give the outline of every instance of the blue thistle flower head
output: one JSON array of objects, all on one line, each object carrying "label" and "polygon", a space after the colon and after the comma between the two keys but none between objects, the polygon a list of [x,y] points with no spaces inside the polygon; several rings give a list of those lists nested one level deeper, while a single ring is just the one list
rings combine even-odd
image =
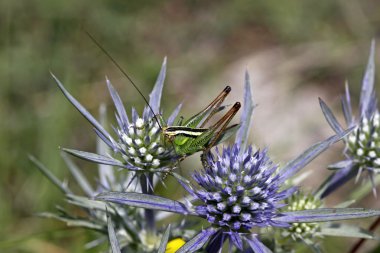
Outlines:
[{"label": "blue thistle flower head", "polygon": [[[160,72],[153,90],[150,95],[150,99],[149,104],[145,107],[141,118],[133,107],[131,121],[128,117],[119,96],[113,87],[109,80],[106,81],[117,111],[116,119],[118,123],[118,127],[116,127],[116,131],[118,138],[117,142],[112,145],[115,152],[120,153],[124,161],[129,166],[138,169],[143,169],[144,172],[149,171],[153,172],[159,168],[163,169],[173,167],[176,160],[176,155],[174,149],[169,145],[164,145],[163,137],[161,133],[161,126],[158,117],[155,113],[159,113],[162,91],[166,73],[166,58],[165,58]],[[173,113],[169,119],[168,124],[172,124],[179,111],[180,105]]]},{"label": "blue thistle flower head", "polygon": [[[153,90],[150,95],[149,105],[145,107],[141,117],[133,107],[132,112],[132,117],[129,118],[124,107],[122,100],[108,79],[107,80],[107,85],[116,109],[116,114],[117,126],[113,128],[117,136],[116,140],[103,127],[64,87],[54,75],[53,76],[62,92],[66,97],[76,108],[94,127],[95,132],[103,141],[115,154],[113,157],[106,154],[95,154],[87,152],[69,149],[63,149],[67,152],[80,158],[100,164],[105,164],[128,169],[137,172],[168,172],[176,165],[178,158],[172,146],[168,145],[162,140],[161,127],[156,113],[160,113],[160,104],[163,86],[166,73],[166,58],[165,58],[160,72]],[[169,118],[167,124],[173,124],[174,120],[179,112],[181,105],[179,105],[174,111]]]},{"label": "blue thistle flower head", "polygon": [[241,152],[239,145],[235,145],[223,148],[222,152],[216,150],[215,155],[211,154],[207,154],[207,166],[201,171],[195,173],[193,177],[200,187],[200,189],[193,191],[200,203],[194,208],[198,214],[207,218],[209,222],[227,230],[238,232],[243,232],[255,227],[261,227],[279,225],[271,219],[277,216],[277,208],[281,206],[280,201],[290,196],[295,188],[291,190],[280,190],[280,176],[277,172],[277,166],[268,158],[266,150],[253,152],[251,145],[246,151]]},{"label": "blue thistle flower head", "polygon": [[137,114],[136,110],[132,109],[132,120],[127,124],[120,122],[116,130],[118,138],[117,143],[113,147],[115,151],[121,155],[125,163],[135,168],[153,172],[160,168],[163,169],[172,167],[176,160],[176,154],[170,145],[165,145],[159,124],[154,116],[148,111],[146,106],[142,118]]},{"label": "blue thistle flower head", "polygon": [[[374,175],[380,172],[380,152],[378,148],[380,144],[380,120],[380,116],[377,107],[377,100],[374,87],[375,61],[374,63],[375,51],[375,42],[373,41],[371,47],[369,59],[368,63],[362,83],[359,107],[359,116],[355,117],[352,111],[350,94],[348,84],[346,84],[346,91],[344,96],[342,96],[342,109],[347,126],[355,128],[353,132],[344,139],[346,146],[344,152],[346,159],[337,163],[331,165],[328,167],[337,170],[324,184],[325,189],[322,194],[322,198],[327,196],[352,178],[356,176],[356,182],[360,177],[362,172],[366,172],[370,180],[373,184],[373,192],[376,197],[376,191],[374,183]],[[321,108],[327,121],[333,130],[337,133],[343,132],[343,128],[337,120],[328,106],[320,99]]]}]

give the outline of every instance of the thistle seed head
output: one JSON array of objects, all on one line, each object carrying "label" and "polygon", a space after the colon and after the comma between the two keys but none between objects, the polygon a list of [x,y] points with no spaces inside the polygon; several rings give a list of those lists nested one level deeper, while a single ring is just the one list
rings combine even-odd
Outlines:
[{"label": "thistle seed head", "polygon": [[371,118],[363,118],[361,122],[355,130],[347,137],[346,142],[346,147],[347,153],[359,166],[359,168],[370,170],[379,173],[380,169],[380,116],[379,112],[375,112]]},{"label": "thistle seed head", "polygon": [[164,146],[162,139],[163,138],[158,124],[153,118],[146,120],[142,118],[138,118],[134,122],[130,122],[129,126],[125,131],[120,128],[117,129],[119,138],[118,143],[120,148],[119,151],[126,162],[131,165],[146,170],[154,170],[158,168],[167,167],[175,156],[173,148]]},{"label": "thistle seed head", "polygon": [[[310,194],[306,194],[299,192],[293,195],[284,202],[288,205],[284,210],[292,212],[295,211],[308,210],[317,209],[321,207],[322,203],[320,199]],[[290,237],[294,240],[301,239],[305,239],[312,238],[318,230],[320,225],[319,223],[292,223],[290,227],[285,229],[282,234],[283,237]]]}]

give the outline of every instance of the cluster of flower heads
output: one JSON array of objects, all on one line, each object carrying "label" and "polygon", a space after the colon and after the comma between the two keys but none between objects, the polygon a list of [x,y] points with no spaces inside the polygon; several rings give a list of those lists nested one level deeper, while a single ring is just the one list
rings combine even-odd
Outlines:
[{"label": "cluster of flower heads", "polygon": [[[98,137],[115,153],[111,156],[107,153],[97,154],[69,149],[63,149],[68,153],[96,163],[125,169],[118,173],[134,173],[140,177],[135,187],[130,187],[133,177],[128,177],[127,186],[123,189],[103,190],[94,198],[102,202],[95,201],[87,203],[90,211],[95,203],[103,203],[103,207],[112,210],[135,210],[116,215],[108,215],[107,227],[112,253],[125,252],[134,248],[136,252],[220,252],[229,241],[229,252],[292,252],[299,242],[303,242],[317,253],[321,250],[316,239],[328,235],[367,238],[375,238],[370,232],[338,223],[331,225],[333,221],[362,218],[380,215],[380,210],[356,208],[346,208],[347,204],[332,208],[323,207],[323,199],[355,173],[365,170],[373,174],[379,170],[379,114],[376,108],[376,99],[374,93],[374,68],[373,64],[374,50],[373,44],[369,63],[364,81],[360,107],[361,111],[359,120],[355,120],[352,113],[348,88],[342,102],[348,129],[343,129],[324,102],[320,100],[323,113],[337,134],[313,145],[284,166],[277,165],[270,158],[266,149],[258,150],[247,143],[254,106],[251,93],[249,76],[246,72],[244,88],[244,108],[234,144],[214,149],[205,146],[201,159],[202,168],[194,170],[191,181],[173,172],[173,168],[178,164],[179,158],[173,145],[167,145],[159,122],[155,113],[160,112],[160,102],[166,68],[165,60],[148,104],[141,118],[133,108],[131,122],[119,96],[107,79],[107,84],[117,112],[116,117],[118,126],[114,128],[117,136],[116,141],[103,127],[64,87],[55,77],[59,87],[68,99],[92,124]],[[322,184],[318,191],[308,194],[300,193],[299,188],[292,183],[295,175],[321,153],[340,140],[346,143],[345,154],[347,159],[334,165],[339,170]],[[189,194],[183,202],[156,195],[153,190],[155,186],[154,176],[163,172],[173,174],[178,182]],[[162,219],[161,212],[181,214],[184,221],[157,228],[157,221]],[[166,122],[172,125],[180,109],[179,105]],[[178,133],[182,139],[193,138],[191,134],[184,136],[184,132],[192,129],[181,129]],[[186,221],[189,216],[199,217],[198,222]],[[200,230],[195,230],[201,223],[205,227]],[[142,233],[134,231],[137,226]]]}]

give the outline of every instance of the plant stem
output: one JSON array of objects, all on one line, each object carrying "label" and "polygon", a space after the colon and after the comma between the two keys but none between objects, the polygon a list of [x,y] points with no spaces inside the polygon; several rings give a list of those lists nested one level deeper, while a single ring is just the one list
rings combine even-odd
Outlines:
[{"label": "plant stem", "polygon": [[[156,230],[155,223],[155,215],[153,210],[145,209],[144,212],[145,219],[146,225],[146,229],[147,233],[153,236],[154,235]],[[142,193],[147,194],[153,195],[153,175],[154,174],[150,173],[148,175],[144,175],[140,177],[140,181],[142,192]]]},{"label": "plant stem", "polygon": [[[363,238],[359,240],[358,240],[356,244],[353,246],[349,252],[350,253],[356,253],[359,249],[364,243],[366,240],[367,239]],[[371,232],[373,232],[380,223],[380,217],[378,217],[371,225],[368,230]]]}]

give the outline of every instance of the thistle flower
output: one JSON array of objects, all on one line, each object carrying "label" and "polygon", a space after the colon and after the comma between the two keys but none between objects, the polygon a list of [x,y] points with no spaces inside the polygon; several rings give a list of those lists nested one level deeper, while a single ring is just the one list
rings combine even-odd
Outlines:
[{"label": "thistle flower", "polygon": [[241,125],[234,145],[230,147],[224,147],[222,151],[216,150],[215,154],[209,153],[203,155],[203,169],[194,173],[195,186],[180,180],[182,185],[190,194],[194,198],[186,204],[158,196],[136,193],[111,192],[99,194],[95,199],[115,203],[200,217],[208,221],[209,227],[201,231],[176,252],[194,252],[200,249],[207,243],[206,250],[210,252],[218,252],[227,239],[239,250],[243,250],[245,244],[255,252],[272,252],[259,239],[253,229],[265,227],[288,227],[293,223],[310,223],[375,216],[380,215],[380,211],[374,210],[335,208],[330,208],[294,211],[283,211],[284,199],[289,198],[296,188],[292,186],[283,188],[284,182],[303,168],[311,161],[330,146],[348,134],[352,129],[348,130],[315,144],[295,159],[280,169],[270,160],[265,150],[253,152],[252,146],[245,149],[253,106],[250,89],[249,77],[247,72],[245,86],[245,99]]},{"label": "thistle flower", "polygon": [[[323,236],[317,233],[321,230],[320,229],[322,223],[306,223],[302,222],[300,223],[296,222],[285,228],[274,228],[274,237],[271,232],[270,234],[274,239],[274,247],[276,253],[292,253],[297,252],[297,248],[306,244],[310,249],[316,252],[322,252],[319,248],[319,239]],[[322,206],[322,202],[319,198],[314,195],[310,194],[305,194],[301,191],[297,191],[283,202],[287,205],[283,209],[284,211],[291,212],[305,210],[311,210],[323,207]]]},{"label": "thistle flower", "polygon": [[[346,145],[344,152],[345,160],[336,163],[329,166],[330,169],[337,170],[331,177],[326,180],[322,197],[326,197],[332,192],[341,186],[356,175],[356,182],[360,177],[362,172],[366,172],[372,184],[373,192],[376,197],[376,192],[374,180],[375,175],[380,172],[380,152],[378,148],[380,144],[380,116],[377,107],[377,101],[374,86],[375,62],[374,64],[375,50],[375,41],[372,42],[369,59],[363,80],[362,85],[359,108],[359,115],[357,119],[353,116],[350,100],[350,94],[348,84],[346,84],[345,96],[342,97],[342,108],[346,123],[348,127],[355,127],[354,131],[344,139]],[[320,99],[321,108],[328,123],[336,133],[342,132],[343,128],[326,104]]]},{"label": "thistle flower", "polygon": [[[309,210],[316,209],[321,207],[323,203],[317,196],[310,194],[305,194],[301,192],[297,192],[289,198],[285,200],[285,204],[287,205],[284,209],[287,211],[292,211]],[[280,234],[284,237],[290,237],[295,241],[299,239],[304,240],[310,239],[315,236],[315,233],[320,229],[320,224],[316,223],[293,223],[290,227],[285,230]]]},{"label": "thistle flower", "polygon": [[192,177],[200,187],[191,192],[198,200],[201,204],[194,204],[195,211],[199,216],[206,217],[209,223],[225,229],[236,232],[241,232],[246,231],[254,227],[262,227],[275,224],[272,219],[277,215],[275,211],[279,205],[279,202],[288,196],[295,188],[282,192],[278,193],[281,184],[280,175],[276,174],[277,166],[272,163],[264,150],[253,153],[251,145],[244,153],[240,154],[240,148],[237,143],[232,146],[223,148],[222,154],[216,149],[216,155],[209,153],[207,156],[207,166],[204,170],[195,172]]},{"label": "thistle flower", "polygon": [[[114,139],[92,115],[68,92],[57,78],[53,75],[58,86],[66,97],[76,108],[94,127],[96,134],[114,151],[115,155],[113,158],[106,154],[97,154],[70,149],[63,150],[73,155],[96,163],[110,165],[128,169],[132,171],[145,173],[148,172],[165,172],[170,171],[175,164],[178,158],[170,145],[164,145],[161,134],[160,125],[154,113],[160,113],[160,106],[161,96],[166,70],[166,58],[165,58],[160,72],[150,97],[149,105],[146,106],[141,118],[133,107],[131,121],[128,117],[122,102],[118,94],[107,78],[107,85],[116,109],[116,118],[118,125],[114,129],[118,138]],[[179,105],[170,116],[167,123],[172,124],[180,109],[181,105]]]}]

